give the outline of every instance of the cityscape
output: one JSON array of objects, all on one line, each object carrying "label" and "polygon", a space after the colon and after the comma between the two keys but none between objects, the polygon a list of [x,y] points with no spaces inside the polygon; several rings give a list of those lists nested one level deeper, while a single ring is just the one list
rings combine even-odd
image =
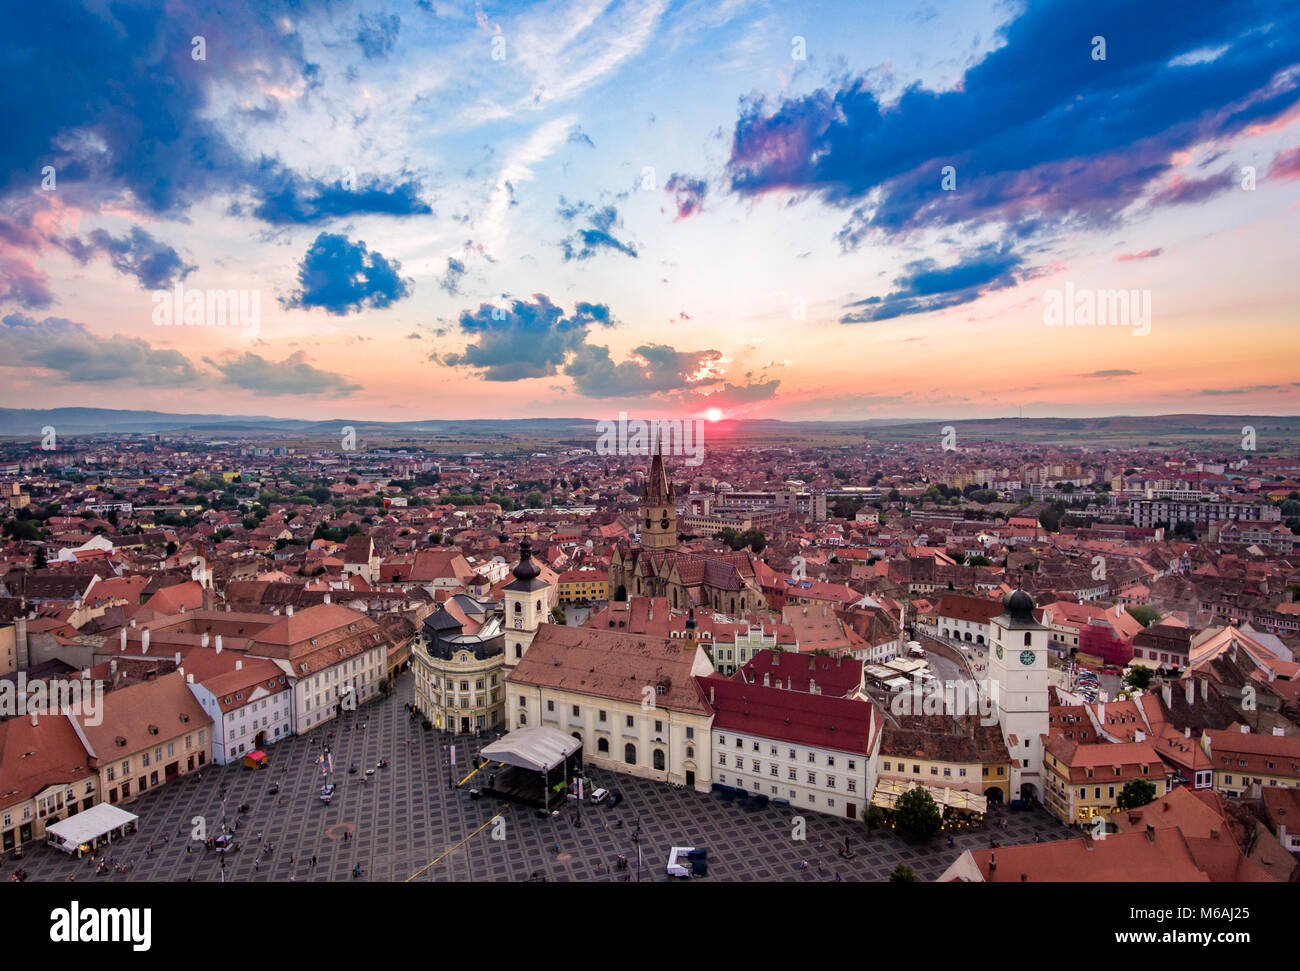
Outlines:
[{"label": "cityscape", "polygon": [[[0,882],[49,904],[50,942],[115,942],[148,951],[152,910],[291,885],[506,884],[1111,884],[1116,909],[1094,929],[1109,943],[1258,944],[1246,907],[1279,893],[1239,885],[1300,882],[1300,384],[1295,243],[1300,205],[1300,8],[1282,3],[771,4],[763,0],[235,2],[144,1],[6,9],[0,221]],[[1121,884],[1234,884],[1185,908]]]}]

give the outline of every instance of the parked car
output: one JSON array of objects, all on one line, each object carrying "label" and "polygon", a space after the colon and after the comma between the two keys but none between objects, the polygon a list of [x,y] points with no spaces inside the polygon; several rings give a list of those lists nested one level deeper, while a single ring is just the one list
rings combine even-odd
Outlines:
[{"label": "parked car", "polygon": [[320,798],[322,802],[327,804],[331,802],[332,796],[335,789],[335,785],[331,783],[321,786],[320,793]]},{"label": "parked car", "polygon": [[594,804],[599,804],[605,801],[609,798],[609,791],[604,788],[598,788],[591,793],[591,802]]},{"label": "parked car", "polygon": [[214,848],[216,852],[224,854],[233,850],[235,841],[233,835],[228,833],[223,833],[215,838],[214,843]]}]

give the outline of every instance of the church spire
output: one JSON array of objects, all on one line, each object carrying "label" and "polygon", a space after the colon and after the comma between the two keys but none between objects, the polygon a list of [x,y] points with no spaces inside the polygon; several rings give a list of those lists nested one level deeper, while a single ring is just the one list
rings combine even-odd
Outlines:
[{"label": "church spire", "polygon": [[662,441],[659,441],[657,449],[646,484],[643,490],[643,498],[650,502],[663,504],[673,499],[672,485],[667,475],[663,460]]}]

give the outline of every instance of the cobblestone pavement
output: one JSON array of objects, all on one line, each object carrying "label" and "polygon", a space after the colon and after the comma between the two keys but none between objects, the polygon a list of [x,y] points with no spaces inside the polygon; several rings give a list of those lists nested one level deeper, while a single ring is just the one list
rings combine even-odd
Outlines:
[{"label": "cobblestone pavement", "polygon": [[[469,796],[468,788],[451,790],[442,746],[456,745],[458,777],[470,772],[473,753],[492,739],[453,738],[423,728],[404,709],[412,696],[411,678],[405,675],[392,694],[338,720],[311,738],[292,738],[268,747],[272,765],[264,770],[214,766],[144,795],[126,807],[140,816],[138,832],[111,845],[110,852],[132,871],[96,876],[92,866],[42,845],[29,847],[22,862],[31,880],[122,881],[217,881],[223,878],[222,857],[189,836],[201,820],[209,837],[220,833],[224,789],[226,822],[237,825],[238,851],[224,855],[226,881],[353,881],[353,866],[361,866],[361,880],[398,881],[414,876],[423,881],[520,881],[535,875],[550,881],[636,880],[637,843],[631,837],[640,825],[641,880],[670,880],[664,869],[670,847],[684,845],[708,849],[708,881],[884,880],[899,862],[912,866],[918,880],[933,880],[965,849],[988,846],[990,833],[1003,845],[1060,838],[1070,833],[1042,810],[1005,812],[986,829],[958,833],[951,848],[942,835],[921,846],[909,845],[889,829],[868,832],[861,823],[805,812],[806,840],[794,840],[796,811],[783,807],[747,809],[718,797],[601,770],[590,771],[593,783],[621,793],[619,806],[572,806],[557,819],[539,819],[533,810]],[[326,741],[334,747],[336,794],[329,806],[317,798],[323,776],[313,758]],[[847,836],[857,856],[845,861],[836,852]],[[258,832],[275,847],[271,855],[259,854]],[[6,880],[18,865],[6,857],[0,877]],[[630,860],[626,873],[614,869],[619,854]],[[386,758],[390,767],[362,774]],[[360,771],[346,772],[354,760]]]}]

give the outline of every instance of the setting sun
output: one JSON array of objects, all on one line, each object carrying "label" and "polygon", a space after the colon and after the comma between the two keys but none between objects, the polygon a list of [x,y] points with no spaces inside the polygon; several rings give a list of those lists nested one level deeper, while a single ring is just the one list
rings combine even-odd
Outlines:
[{"label": "setting sun", "polygon": [[711,422],[716,422],[722,419],[723,414],[720,408],[711,408],[706,411],[706,419]]}]

